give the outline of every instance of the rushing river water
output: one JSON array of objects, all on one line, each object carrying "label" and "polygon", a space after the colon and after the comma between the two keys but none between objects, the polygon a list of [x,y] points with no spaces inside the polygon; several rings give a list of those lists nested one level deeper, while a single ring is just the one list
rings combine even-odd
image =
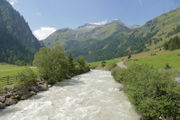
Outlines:
[{"label": "rushing river water", "polygon": [[0,112],[0,120],[139,120],[140,116],[136,113],[134,111],[130,102],[128,102],[126,97],[123,92],[118,90],[118,87],[120,87],[120,84],[116,83],[113,79],[110,72],[93,70],[91,72],[81,75],[74,77],[69,80],[65,80],[62,82],[58,83],[54,86],[48,91],[38,93],[38,95],[34,96],[27,100],[21,101],[17,104],[9,107]]}]

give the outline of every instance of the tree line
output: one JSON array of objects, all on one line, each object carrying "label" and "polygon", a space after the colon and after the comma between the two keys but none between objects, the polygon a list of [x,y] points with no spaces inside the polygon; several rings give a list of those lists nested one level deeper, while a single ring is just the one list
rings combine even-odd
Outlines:
[{"label": "tree line", "polygon": [[176,37],[170,39],[169,42],[165,42],[164,45],[164,49],[166,50],[170,50],[170,51],[178,49],[180,49],[180,38],[178,36],[174,36]]}]

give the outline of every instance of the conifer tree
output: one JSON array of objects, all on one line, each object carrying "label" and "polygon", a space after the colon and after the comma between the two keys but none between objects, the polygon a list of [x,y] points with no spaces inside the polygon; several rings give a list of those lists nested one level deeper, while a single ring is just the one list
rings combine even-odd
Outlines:
[{"label": "conifer tree", "polygon": [[74,76],[75,68],[74,61],[73,63],[73,58],[70,50],[68,57],[68,61],[69,69],[69,75]]},{"label": "conifer tree", "polygon": [[168,50],[168,43],[166,41],[164,44],[164,49],[167,50]]}]

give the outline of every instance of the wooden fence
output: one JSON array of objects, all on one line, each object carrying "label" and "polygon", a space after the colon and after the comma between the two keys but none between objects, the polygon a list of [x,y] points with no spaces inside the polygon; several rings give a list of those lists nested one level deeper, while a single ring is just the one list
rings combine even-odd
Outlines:
[{"label": "wooden fence", "polygon": [[17,81],[17,76],[8,76],[0,78],[0,85],[8,85]]}]

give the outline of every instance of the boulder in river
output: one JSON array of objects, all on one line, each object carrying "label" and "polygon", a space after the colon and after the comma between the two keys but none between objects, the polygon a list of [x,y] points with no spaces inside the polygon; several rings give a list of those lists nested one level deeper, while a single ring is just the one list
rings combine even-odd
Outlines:
[{"label": "boulder in river", "polygon": [[0,109],[4,109],[6,106],[6,104],[2,103],[1,101],[0,104]]},{"label": "boulder in river", "polygon": [[38,86],[38,90],[40,91],[44,91],[48,90],[48,88],[47,84],[42,85]]},{"label": "boulder in river", "polygon": [[12,105],[17,103],[19,101],[15,99],[6,98],[5,105],[6,103],[6,106]]},{"label": "boulder in river", "polygon": [[65,78],[67,79],[71,79],[71,76],[67,75],[66,76]]},{"label": "boulder in river", "polygon": [[32,86],[30,89],[30,90],[35,92],[39,92],[38,87],[36,86]]},{"label": "boulder in river", "polygon": [[25,100],[32,96],[30,93],[26,93],[25,95],[24,93],[20,99],[22,100]]},{"label": "boulder in river", "polygon": [[1,103],[5,102],[5,96],[0,96],[0,102],[3,102]]},{"label": "boulder in river", "polygon": [[30,91],[31,96],[36,95],[37,95],[37,93],[33,91]]}]

